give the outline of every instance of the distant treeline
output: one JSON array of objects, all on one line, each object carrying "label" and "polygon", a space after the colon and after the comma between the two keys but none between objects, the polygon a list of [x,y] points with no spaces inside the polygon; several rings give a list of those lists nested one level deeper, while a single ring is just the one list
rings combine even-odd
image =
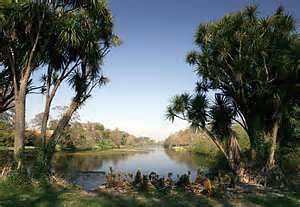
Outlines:
[{"label": "distant treeline", "polygon": [[[208,154],[212,155],[217,153],[218,151],[217,147],[215,145],[209,138],[207,134],[202,130],[198,130],[196,131],[192,129],[188,128],[187,129],[181,130],[178,131],[172,134],[166,139],[164,143],[164,147],[168,148],[172,148],[181,147],[189,151],[190,151],[203,154]],[[233,129],[238,136],[238,142],[239,142],[242,149],[242,150],[246,150],[249,149],[249,142],[247,136],[247,135],[243,129],[237,125],[236,124],[233,128]]]},{"label": "distant treeline", "polygon": [[64,142],[60,143],[61,146],[71,148],[73,147],[78,148],[89,148],[104,149],[119,148],[123,146],[141,146],[155,144],[155,143],[151,138],[147,137],[137,137],[124,131],[122,131],[117,128],[115,130],[111,130],[106,128],[100,123],[93,123],[91,122],[83,123],[75,122],[65,130],[66,135]]},{"label": "distant treeline", "polygon": [[[93,123],[91,122],[83,123],[76,121],[69,124],[65,129],[62,135],[64,139],[62,139],[58,144],[58,148],[67,149],[105,149],[118,148],[124,146],[139,146],[150,145],[155,143],[151,138],[147,137],[137,137],[124,131],[120,131],[119,129],[111,130],[106,128],[100,123]],[[0,146],[13,147],[14,143],[14,136],[13,123],[9,123],[6,119],[0,117]],[[41,142],[40,130],[38,127],[33,129],[27,128],[26,132],[25,145],[28,146],[36,146],[42,143]],[[47,130],[47,137],[51,136],[55,124],[53,120]]]}]

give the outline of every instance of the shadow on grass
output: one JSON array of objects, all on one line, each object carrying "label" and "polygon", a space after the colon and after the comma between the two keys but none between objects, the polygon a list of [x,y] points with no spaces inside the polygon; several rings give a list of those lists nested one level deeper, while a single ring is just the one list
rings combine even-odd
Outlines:
[{"label": "shadow on grass", "polygon": [[276,197],[268,196],[254,197],[252,196],[247,198],[247,200],[259,206],[268,207],[300,207],[300,195],[293,195],[287,196],[287,195],[284,197]]},{"label": "shadow on grass", "polygon": [[24,207],[28,206],[33,207],[45,207],[60,206],[58,205],[60,201],[59,196],[60,194],[64,193],[64,190],[58,191],[57,191],[50,185],[44,185],[41,187],[36,188],[32,186],[21,187],[17,186],[13,187],[5,184],[0,184],[0,207]]},{"label": "shadow on grass", "polygon": [[294,207],[299,207],[296,199],[288,198],[281,198],[277,201],[270,197],[256,197],[240,200],[213,199],[205,196],[196,196],[183,192],[159,193],[155,192],[151,193],[132,193],[127,195],[114,193],[97,192],[89,193],[74,189],[68,189],[56,188],[48,184],[38,187],[27,186],[26,188],[20,188],[0,184],[0,207],[184,207],[194,207],[198,206],[205,207],[233,207],[237,206],[242,207],[258,207],[262,206],[271,207],[278,207],[283,206]]},{"label": "shadow on grass", "polygon": [[65,189],[59,190],[55,189],[50,185],[32,189],[29,185],[26,189],[20,189],[7,186],[0,186],[0,207],[99,207],[164,207],[168,206],[173,207],[191,207],[195,206],[212,207],[219,206],[230,207],[234,206],[229,203],[219,202],[208,198],[204,196],[192,196],[185,193],[176,192],[175,194],[168,193],[164,194],[160,193],[134,193],[126,195],[122,195],[114,193],[106,193],[102,192],[88,193],[73,189]]}]

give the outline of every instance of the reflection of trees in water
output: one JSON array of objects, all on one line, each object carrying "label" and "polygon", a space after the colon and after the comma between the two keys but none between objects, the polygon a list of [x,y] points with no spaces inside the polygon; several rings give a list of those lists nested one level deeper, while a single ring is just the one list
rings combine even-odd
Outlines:
[{"label": "reflection of trees in water", "polygon": [[79,154],[70,154],[66,153],[56,154],[54,158],[53,165],[55,169],[58,173],[69,174],[71,174],[78,171],[92,171],[100,168],[103,166],[104,162],[111,162],[115,165],[116,165],[120,162],[125,160],[129,157],[138,154],[143,154],[150,153],[146,151],[144,152],[140,151],[138,152],[114,153],[110,153],[96,154],[91,153],[83,154],[85,153]]},{"label": "reflection of trees in water", "polygon": [[199,168],[205,167],[206,168],[210,167],[211,164],[213,159],[211,157],[203,155],[201,155],[185,151],[177,151],[166,149],[165,148],[165,153],[167,154],[169,158],[179,163],[181,163],[185,164],[190,168],[195,170]]}]

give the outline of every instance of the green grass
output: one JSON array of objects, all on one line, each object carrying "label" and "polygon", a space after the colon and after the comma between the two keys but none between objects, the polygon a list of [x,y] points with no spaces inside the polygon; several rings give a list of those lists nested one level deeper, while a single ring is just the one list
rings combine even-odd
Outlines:
[{"label": "green grass", "polygon": [[267,196],[255,197],[254,196],[246,198],[248,199],[248,200],[257,205],[259,205],[265,207],[299,207],[300,205],[300,194],[291,194],[289,195],[285,195],[285,196],[280,198],[278,197]]},{"label": "green grass", "polygon": [[196,141],[192,144],[188,150],[192,152],[204,155],[215,156],[217,154],[218,150],[214,143],[209,139],[207,138],[200,138],[202,139],[197,139],[197,141]]},{"label": "green grass", "polygon": [[299,196],[289,196],[284,198],[260,197],[249,197],[248,199],[229,201],[231,200],[217,199],[212,199],[205,196],[195,196],[182,192],[175,191],[177,192],[163,194],[161,193],[140,193],[122,194],[98,192],[89,193],[73,188],[69,188],[55,187],[49,184],[34,186],[21,187],[11,186],[4,183],[0,183],[0,206],[3,207],[183,207],[181,206],[188,207],[198,206],[209,207],[231,207],[235,206],[248,207],[256,207],[260,206],[271,207],[299,207]]}]

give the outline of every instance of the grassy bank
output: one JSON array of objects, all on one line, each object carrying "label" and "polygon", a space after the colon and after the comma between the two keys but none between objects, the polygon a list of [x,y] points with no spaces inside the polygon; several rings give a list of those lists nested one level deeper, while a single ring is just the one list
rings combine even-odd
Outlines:
[{"label": "grassy bank", "polygon": [[173,207],[190,206],[205,206],[212,207],[239,206],[244,207],[249,206],[253,207],[260,206],[266,206],[278,207],[282,206],[295,207],[299,207],[300,197],[295,195],[290,195],[280,198],[276,198],[269,196],[250,196],[246,198],[233,200],[210,198],[204,196],[192,195],[184,192],[174,191],[167,193],[136,193],[122,193],[110,192],[110,193],[98,191],[94,192],[86,192],[76,188],[77,187],[69,187],[65,188],[61,186],[51,184],[37,185],[37,184],[24,187],[20,187],[12,186],[2,182],[0,185],[0,206],[3,207],[67,207],[71,206],[74,207],[108,207],[112,206],[117,207],[132,207],[136,206],[141,207],[162,207],[169,206]]}]

